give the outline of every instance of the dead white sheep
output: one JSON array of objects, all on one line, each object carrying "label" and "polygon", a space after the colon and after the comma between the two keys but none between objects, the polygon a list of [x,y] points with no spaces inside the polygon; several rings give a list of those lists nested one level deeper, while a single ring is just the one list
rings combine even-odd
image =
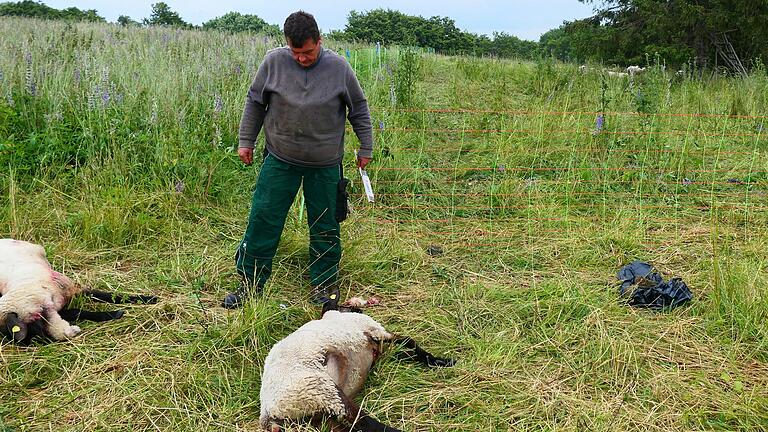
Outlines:
[{"label": "dead white sheep", "polygon": [[99,300],[115,303],[135,302],[152,303],[158,301],[154,296],[115,296],[114,294],[91,290],[85,290],[65,275],[52,269],[42,246],[28,242],[10,239],[0,239],[0,336],[5,336],[16,342],[28,342],[35,336],[42,336],[58,340],[62,340],[74,337],[81,331],[80,327],[71,324],[66,320],[78,320],[105,321],[122,317],[124,311],[100,312],[91,312],[78,309],[64,309],[75,295],[83,293]]},{"label": "dead white sheep", "polygon": [[310,321],[274,345],[266,358],[262,376],[260,396],[261,409],[260,420],[262,428],[269,432],[279,432],[284,421],[305,419],[316,423],[326,417],[335,428],[343,424],[355,431],[398,432],[398,429],[383,425],[362,411],[353,399],[360,391],[373,365],[381,354],[385,342],[402,343],[410,359],[432,366],[445,367],[454,365],[453,360],[437,358],[422,349],[410,338],[397,338],[372,318],[364,314],[331,310],[325,313],[321,319]]}]

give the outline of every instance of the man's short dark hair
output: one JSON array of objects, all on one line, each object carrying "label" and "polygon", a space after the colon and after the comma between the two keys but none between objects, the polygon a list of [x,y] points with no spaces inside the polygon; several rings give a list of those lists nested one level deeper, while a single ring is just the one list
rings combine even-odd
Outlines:
[{"label": "man's short dark hair", "polygon": [[316,44],[320,38],[320,34],[317,23],[313,15],[303,11],[299,11],[293,13],[286,18],[284,25],[284,34],[288,42],[292,46],[302,46],[310,37]]}]

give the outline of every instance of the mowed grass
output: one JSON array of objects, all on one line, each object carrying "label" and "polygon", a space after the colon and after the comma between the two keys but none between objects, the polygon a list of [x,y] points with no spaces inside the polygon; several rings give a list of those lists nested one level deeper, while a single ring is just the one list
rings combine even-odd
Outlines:
[{"label": "mowed grass", "polygon": [[[399,50],[326,42],[354,65],[372,106],[377,148],[371,174],[378,201],[366,203],[352,162],[353,134],[348,134],[347,176],[352,178],[355,213],[343,226],[342,290],[345,296],[380,296],[383,304],[367,311],[394,332],[413,336],[432,352],[459,359],[454,369],[429,370],[386,356],[373,371],[358,401],[379,420],[408,431],[601,430],[768,430],[768,360],[766,275],[768,148],[765,134],[768,79],[759,65],[748,79],[679,77],[657,66],[635,80],[607,79],[596,65],[583,74],[573,65],[419,55],[415,65]],[[267,293],[240,312],[218,307],[223,294],[236,286],[232,255],[243,231],[258,167],[243,168],[233,151],[244,94],[264,52],[281,42],[256,36],[0,19],[0,41],[0,235],[44,243],[53,266],[86,285],[99,289],[159,295],[160,304],[130,306],[124,319],[104,324],[85,323],[80,337],[48,345],[0,346],[0,427],[9,430],[258,430],[260,367],[271,345],[319,313],[308,298],[306,217],[298,204],[291,210]],[[666,277],[681,276],[695,293],[691,305],[661,313],[627,308],[617,297],[616,270],[634,258],[653,262]],[[395,84],[409,70],[418,72],[412,90]],[[605,112],[604,126],[597,132],[596,113]],[[81,300],[92,309],[108,307]],[[304,424],[290,430],[312,431]]]}]

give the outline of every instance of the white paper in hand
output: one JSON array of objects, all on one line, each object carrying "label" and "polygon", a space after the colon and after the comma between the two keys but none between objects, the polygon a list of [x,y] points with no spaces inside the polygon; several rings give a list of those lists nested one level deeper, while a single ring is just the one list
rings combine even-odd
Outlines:
[{"label": "white paper in hand", "polygon": [[374,202],[374,195],[371,184],[370,180],[366,171],[361,168],[359,168],[360,173],[368,202]]}]

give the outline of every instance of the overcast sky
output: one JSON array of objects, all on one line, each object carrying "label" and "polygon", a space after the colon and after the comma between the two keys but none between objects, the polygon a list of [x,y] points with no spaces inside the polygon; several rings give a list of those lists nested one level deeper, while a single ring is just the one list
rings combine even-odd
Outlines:
[{"label": "overcast sky", "polygon": [[[365,0],[306,1],[274,0],[269,1],[251,0],[164,0],[186,22],[199,25],[206,21],[232,11],[257,15],[269,23],[281,26],[286,16],[300,8],[315,15],[322,32],[344,29],[348,13],[352,10],[362,12],[380,8],[396,10],[408,15],[417,15],[426,18],[435,16],[452,18],[459,29],[474,33],[491,35],[493,31],[505,32],[524,39],[537,40],[541,34],[560,25],[563,21],[583,18],[592,15],[591,6],[585,5],[576,0],[545,0],[533,1],[511,0],[407,0],[387,1]],[[114,23],[120,15],[127,15],[137,21],[150,16],[151,6],[156,0],[115,1],[109,0],[42,0],[45,4],[58,9],[74,6],[80,9],[96,9],[101,16]]]}]

